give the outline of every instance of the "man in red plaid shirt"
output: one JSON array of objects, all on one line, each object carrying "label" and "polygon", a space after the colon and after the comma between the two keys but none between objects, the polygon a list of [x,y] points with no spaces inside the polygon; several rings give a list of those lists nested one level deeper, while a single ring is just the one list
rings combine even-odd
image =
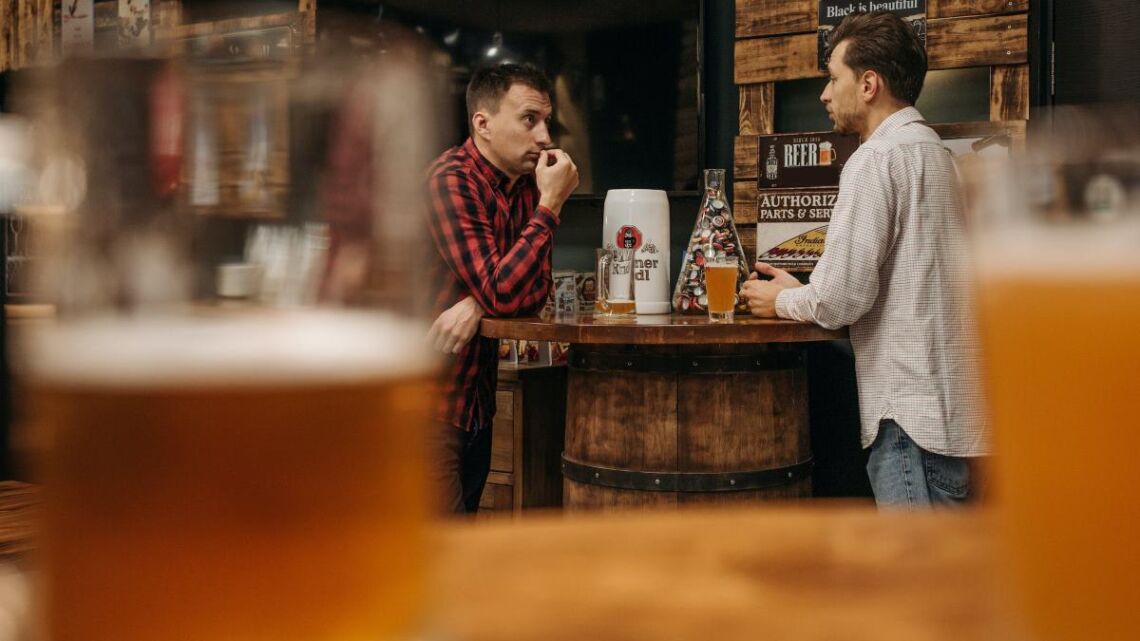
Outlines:
[{"label": "man in red plaid shirt", "polygon": [[452,356],[445,369],[431,442],[433,471],[444,511],[454,513],[475,512],[489,472],[498,359],[496,338],[474,337],[482,315],[507,316],[534,314],[543,307],[551,284],[551,249],[561,207],[578,183],[578,170],[566,152],[550,148],[551,84],[542,72],[528,65],[502,64],[477,71],[468,86],[466,98],[471,137],[463,144],[445,151],[431,166],[428,183],[430,229],[440,259],[431,271],[437,318],[428,337],[436,348]]}]

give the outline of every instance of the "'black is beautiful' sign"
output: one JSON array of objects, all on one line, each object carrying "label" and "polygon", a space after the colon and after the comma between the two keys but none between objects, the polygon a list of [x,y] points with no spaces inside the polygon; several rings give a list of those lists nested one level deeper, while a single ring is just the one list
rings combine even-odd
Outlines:
[{"label": "'black is beautiful' sign", "polygon": [[926,22],[927,0],[819,0],[818,29],[818,54],[819,68],[825,72],[830,51],[828,45],[829,36],[836,26],[849,14],[883,10],[892,12],[904,19],[917,33],[924,46],[926,42]]}]

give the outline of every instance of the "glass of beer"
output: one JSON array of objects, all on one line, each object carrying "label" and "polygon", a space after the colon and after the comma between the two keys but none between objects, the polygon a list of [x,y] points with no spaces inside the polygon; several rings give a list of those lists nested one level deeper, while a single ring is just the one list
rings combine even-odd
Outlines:
[{"label": "glass of beer", "polygon": [[737,283],[739,271],[739,265],[734,256],[730,258],[718,258],[706,263],[704,267],[704,271],[708,300],[708,313],[710,322],[717,323],[732,323],[734,319],[734,311],[737,299]]},{"label": "glass of beer", "polygon": [[[432,508],[424,439],[434,411],[438,363],[427,345],[431,240],[425,234],[424,169],[438,150],[429,72],[415,66],[423,56],[392,40],[386,57],[355,66],[359,54],[305,60],[241,59],[245,48],[205,51],[206,60],[151,58],[73,60],[34,77],[42,86],[28,89],[44,176],[72,185],[75,199],[51,203],[61,214],[52,252],[45,252],[40,295],[58,310],[54,321],[22,337],[31,467],[45,494],[38,606],[46,638],[56,641],[152,641],[163,639],[278,641],[392,640],[417,637],[428,606],[428,515]],[[273,197],[250,210],[240,197],[242,155],[270,158]],[[214,273],[242,247],[262,260],[241,287],[216,287]],[[272,136],[241,136],[241,113],[264,104],[277,116]],[[192,111],[205,92],[223,92],[235,108],[203,121]],[[273,80],[273,99],[246,90],[249,75]],[[202,157],[218,161],[209,171],[194,169]],[[275,238],[253,253],[267,227]],[[220,65],[210,55],[239,56]],[[224,138],[236,153],[209,142]],[[210,207],[194,205],[210,195]]]},{"label": "glass of beer", "polygon": [[422,329],[396,317],[369,313],[297,311],[202,319],[94,319],[45,328],[30,338],[31,387],[39,453],[38,475],[46,490],[43,593],[48,637],[55,640],[128,641],[183,638],[284,640],[397,639],[415,626],[424,606],[427,508],[421,441],[429,401],[432,360],[420,352]]},{"label": "glass of beer", "polygon": [[1135,135],[1136,110],[1127,114],[1056,111],[1054,133],[1042,135],[1024,163],[977,166],[970,173],[980,178],[969,189],[976,205],[972,226],[979,320],[987,398],[995,439],[993,491],[1019,608],[1033,638],[1050,641],[1133,638],[1136,633],[1136,602],[1140,595],[1140,546],[1135,535],[1140,527],[1140,475],[1134,459],[1140,443],[1140,203],[1136,199],[1140,166],[1140,142]]},{"label": "glass of beer", "polygon": [[634,254],[636,250],[631,248],[598,249],[597,277],[599,286],[595,315],[614,320],[633,318],[636,314],[634,268]]}]

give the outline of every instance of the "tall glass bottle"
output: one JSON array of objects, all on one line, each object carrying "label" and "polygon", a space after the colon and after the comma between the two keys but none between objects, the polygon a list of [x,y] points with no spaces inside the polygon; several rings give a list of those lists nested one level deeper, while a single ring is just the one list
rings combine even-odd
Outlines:
[{"label": "tall glass bottle", "polygon": [[[707,169],[704,173],[705,191],[684,257],[673,297],[673,307],[676,312],[687,313],[704,313],[707,308],[707,289],[703,267],[708,261],[719,257],[736,258],[739,266],[737,288],[747,279],[748,271],[742,246],[724,190],[725,169]],[[739,308],[739,298],[736,303]]]}]

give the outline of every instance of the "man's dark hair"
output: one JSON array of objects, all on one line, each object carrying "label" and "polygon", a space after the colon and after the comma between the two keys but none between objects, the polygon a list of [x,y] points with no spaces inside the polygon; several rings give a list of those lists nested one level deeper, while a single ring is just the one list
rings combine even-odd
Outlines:
[{"label": "man's dark hair", "polygon": [[880,75],[892,94],[897,98],[911,105],[916,103],[922,89],[928,65],[926,51],[920,39],[911,27],[897,15],[886,11],[850,14],[834,29],[829,40],[829,48],[832,52],[843,40],[848,42],[843,62],[859,76],[869,69]]},{"label": "man's dark hair", "polygon": [[481,107],[485,107],[492,113],[496,113],[503,97],[513,84],[520,84],[545,94],[549,97],[553,94],[550,81],[542,71],[530,64],[501,63],[496,65],[484,67],[475,71],[467,87],[466,102],[469,126],[473,116]]}]

